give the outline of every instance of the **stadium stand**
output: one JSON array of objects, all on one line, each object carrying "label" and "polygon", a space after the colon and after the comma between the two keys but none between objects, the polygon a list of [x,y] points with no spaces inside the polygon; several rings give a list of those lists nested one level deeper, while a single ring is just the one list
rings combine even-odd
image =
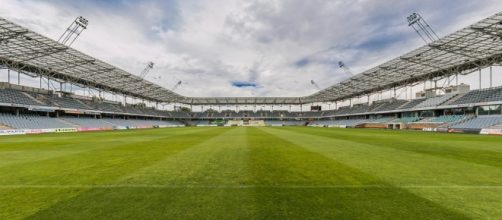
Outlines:
[{"label": "stadium stand", "polygon": [[259,113],[258,112],[250,111],[249,110],[247,117],[254,118],[260,118],[261,117]]},{"label": "stadium stand", "polygon": [[305,121],[295,120],[286,120],[282,122],[284,123],[283,124],[286,126],[298,126],[305,125],[306,123]]},{"label": "stadium stand", "polygon": [[59,119],[45,116],[33,115],[21,115],[17,116],[12,114],[4,113],[0,113],[0,123],[4,124],[12,128],[21,129],[35,129],[58,128],[74,128],[78,126],[67,123]]},{"label": "stadium stand", "polygon": [[76,99],[74,99],[67,97],[62,97],[54,96],[47,99],[51,102],[50,103],[54,105],[62,108],[77,109],[89,110],[94,109],[91,107],[86,105],[82,102]]},{"label": "stadium stand", "polygon": [[458,94],[445,94],[445,95],[429,98],[413,107],[416,109],[421,108],[435,107],[440,105],[446,102],[456,96]]},{"label": "stadium stand", "polygon": [[420,120],[422,118],[416,117],[404,117],[400,118],[397,118],[391,121],[391,122],[400,123],[407,123],[416,122]]},{"label": "stadium stand", "polygon": [[179,111],[172,111],[174,112],[170,112],[171,117],[176,118],[190,118],[190,115],[188,113]]},{"label": "stadium stand", "polygon": [[59,119],[61,119],[79,127],[92,128],[110,128],[114,126],[114,124],[107,122],[104,120],[97,119],[91,118],[87,118],[67,117],[62,117]]},{"label": "stadium stand", "polygon": [[38,101],[34,98],[23,92],[11,89],[1,89],[0,92],[0,103],[6,103],[24,105],[34,105],[38,106],[45,105],[45,104]]},{"label": "stadium stand", "polygon": [[[135,105],[126,105],[116,102],[72,97],[71,93],[63,96],[59,94],[53,95],[49,92],[41,90],[37,92],[34,88],[23,87],[22,90],[7,88],[0,88],[0,103],[11,108],[21,108],[25,106],[38,106],[49,109],[50,113],[30,113],[26,113],[26,108],[18,115],[11,113],[16,109],[10,109],[8,113],[2,113],[0,129],[10,129],[14,128],[25,129],[56,128],[107,128],[117,126],[132,127],[167,125],[166,126],[189,124],[194,125],[217,125],[210,120],[218,119],[222,120],[243,119],[267,119],[265,125],[306,125],[306,121],[296,119],[312,120],[307,124],[314,126],[338,126],[355,127],[366,124],[362,127],[383,127],[387,124],[408,124],[413,128],[442,127],[456,129],[480,129],[500,124],[496,116],[480,116],[475,118],[467,117],[463,114],[435,116],[433,109],[440,109],[444,106],[450,106],[458,104],[475,104],[481,102],[502,102],[502,87],[470,91],[464,94],[449,94],[427,98],[408,100],[391,99],[375,101],[369,105],[365,103],[341,107],[335,110],[293,112],[281,110],[273,111],[258,110],[260,111],[242,110],[238,112],[227,110],[219,112],[212,110],[190,113],[178,111],[162,111],[152,108]],[[70,112],[57,110],[60,108],[86,112],[86,114],[81,117]],[[176,119],[186,121],[161,121],[157,119],[146,119],[151,117]],[[414,112],[421,117],[400,115],[400,112]],[[353,117],[357,115],[362,118],[347,119],[339,117]],[[129,119],[129,115],[133,118],[141,117],[145,119]],[[12,104],[21,105],[18,107],[12,107]]]},{"label": "stadium stand", "polygon": [[500,101],[502,96],[502,87],[498,87],[494,88],[484,89],[478,90],[474,90],[470,91],[466,94],[460,98],[449,104],[454,105],[468,104],[475,103],[493,101]]},{"label": "stadium stand", "polygon": [[493,115],[489,116],[479,116],[466,121],[455,125],[451,126],[451,128],[458,129],[474,130],[478,130],[496,125],[502,123],[502,115]]},{"label": "stadium stand", "polygon": [[444,116],[435,117],[428,119],[428,122],[448,123],[451,123],[463,120],[466,117],[463,115],[442,115]]},{"label": "stadium stand", "polygon": [[279,120],[265,120],[265,124],[271,126],[283,126],[283,121]]},{"label": "stadium stand", "polygon": [[493,91],[491,95],[488,96],[481,101],[485,102],[489,102],[498,101],[502,100],[502,87],[497,87],[499,88],[489,89]]},{"label": "stadium stand", "polygon": [[307,118],[318,118],[323,116],[323,112],[317,111],[312,111],[310,112],[305,112],[301,113],[302,117]]},{"label": "stadium stand", "polygon": [[335,113],[335,115],[345,115],[350,114],[351,110],[351,107],[349,106],[343,106],[345,107],[340,107]]},{"label": "stadium stand", "polygon": [[406,109],[411,109],[418,105],[419,104],[425,101],[427,99],[423,98],[419,98],[421,99],[416,99],[412,100],[407,103],[406,103],[398,108],[399,109],[403,110]]},{"label": "stadium stand", "polygon": [[[62,45],[57,42],[0,17],[3,30],[2,35],[15,42],[1,44],[3,67],[34,77],[47,78],[48,85],[46,89],[22,86],[18,78],[18,85],[10,84],[10,74],[7,82],[0,82],[0,129],[20,128],[88,127],[177,125],[188,123],[205,125],[217,121],[219,125],[224,125],[226,121],[239,120],[245,125],[254,119],[264,119],[268,125],[304,125],[308,120],[310,125],[354,127],[363,124],[370,124],[374,127],[385,125],[392,125],[386,128],[400,129],[405,125],[412,125],[416,128],[429,128],[433,125],[443,128],[464,129],[477,129],[497,126],[502,113],[502,87],[474,90],[470,90],[470,85],[460,84],[450,85],[451,76],[478,70],[499,64],[502,57],[500,50],[500,39],[493,37],[491,26],[501,24],[502,14],[498,13],[479,22],[440,39],[442,45],[426,45],[336,84],[304,97],[186,97],[121,69],[69,47],[57,53],[41,54],[30,59],[24,59],[26,53],[39,54],[38,48],[33,42],[41,42],[47,46],[47,51],[59,51]],[[282,108],[289,105],[291,111],[271,111],[261,110],[254,112],[245,108],[237,112],[230,110],[221,111],[209,110],[205,112],[164,111],[145,106],[156,103],[173,103],[193,106],[228,107],[235,105],[236,109],[241,105],[272,105],[271,109],[278,105]],[[68,83],[68,76],[73,77],[71,84],[114,94],[124,94],[142,103],[131,104],[106,101],[101,98],[79,96],[57,88],[49,89],[49,80]],[[424,82],[424,90],[416,92],[416,97],[429,97],[410,100],[396,99],[396,89],[401,89]],[[352,105],[352,100],[358,97],[386,92],[394,90],[394,98]],[[318,107],[334,102],[340,108],[321,111],[301,111],[306,105],[322,103]],[[448,87],[438,87],[437,80],[448,79]],[[431,67],[431,61],[448,64],[448,66]],[[292,112],[290,107],[300,105],[300,112]],[[452,52],[439,49],[439,46],[454,48]],[[100,74],[82,70],[107,70]],[[339,106],[347,102],[351,102],[350,106]],[[468,50],[455,51],[459,48],[471,48]],[[475,59],[466,62],[465,56]],[[473,38],[471,33],[477,33],[478,37]],[[431,86],[426,88],[430,80]]]},{"label": "stadium stand", "polygon": [[406,100],[400,100],[394,99],[388,102],[385,102],[377,106],[370,111],[372,112],[378,112],[395,110],[399,107],[409,102]]},{"label": "stadium stand", "polygon": [[356,104],[358,105],[354,105],[351,109],[350,114],[356,114],[369,112],[370,108],[371,107],[367,104]]}]

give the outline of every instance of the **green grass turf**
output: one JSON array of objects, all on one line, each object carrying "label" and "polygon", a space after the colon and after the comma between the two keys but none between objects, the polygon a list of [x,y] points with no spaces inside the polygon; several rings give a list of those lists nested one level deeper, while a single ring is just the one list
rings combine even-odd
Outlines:
[{"label": "green grass turf", "polygon": [[113,132],[0,137],[0,219],[501,219],[502,213],[502,137],[393,131],[295,127],[276,128],[266,127],[241,127],[237,128],[178,128]]}]

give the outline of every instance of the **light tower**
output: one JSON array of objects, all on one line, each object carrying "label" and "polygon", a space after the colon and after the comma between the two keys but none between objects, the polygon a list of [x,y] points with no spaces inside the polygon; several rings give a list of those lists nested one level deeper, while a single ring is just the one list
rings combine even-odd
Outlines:
[{"label": "light tower", "polygon": [[58,42],[63,44],[70,47],[79,36],[87,27],[89,21],[81,16],[78,16],[74,21],[66,30],[60,37],[58,40]]},{"label": "light tower", "polygon": [[432,28],[430,26],[421,15],[415,12],[411,14],[411,15],[407,17],[408,25],[413,28],[416,32],[422,39],[426,43],[430,43],[434,41],[439,39],[439,38]]},{"label": "light tower", "polygon": [[179,86],[183,85],[182,84],[182,81],[181,80],[179,81],[175,84],[171,90],[172,91],[174,91],[179,88]]},{"label": "light tower", "polygon": [[321,87],[313,80],[310,81],[313,86],[317,88],[315,89],[321,90]]},{"label": "light tower", "polygon": [[355,75],[345,64],[343,61],[339,61],[338,64],[341,69],[348,75],[351,76]]},{"label": "light tower", "polygon": [[139,77],[143,79],[145,78],[148,73],[149,73],[152,68],[153,70],[154,64],[153,62],[149,62],[143,71],[141,72]]}]

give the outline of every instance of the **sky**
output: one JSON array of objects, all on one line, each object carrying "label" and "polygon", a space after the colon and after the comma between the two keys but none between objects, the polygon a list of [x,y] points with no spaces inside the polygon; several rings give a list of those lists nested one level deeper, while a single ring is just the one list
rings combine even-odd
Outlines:
[{"label": "sky", "polygon": [[444,36],[502,10],[501,0],[334,0],[185,0],[94,0],[78,1],[56,0],[0,0],[0,16],[56,40],[78,15],[89,19],[89,26],[72,46],[85,53],[100,59],[134,74],[139,74],[151,60],[156,65],[146,78],[168,89],[174,88],[177,82],[182,81],[176,92],[186,96],[303,96],[311,94],[319,90],[310,81],[316,82],[323,89],[351,76],[337,66],[338,61],[343,61],[353,73],[362,72],[425,44],[407,24],[406,17],[413,12],[419,12],[440,36]]}]

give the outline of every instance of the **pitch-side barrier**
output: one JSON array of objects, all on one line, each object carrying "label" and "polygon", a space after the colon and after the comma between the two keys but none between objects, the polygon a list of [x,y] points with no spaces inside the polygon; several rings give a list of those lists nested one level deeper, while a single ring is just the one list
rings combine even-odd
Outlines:
[{"label": "pitch-side barrier", "polygon": [[144,129],[157,128],[180,127],[184,127],[184,125],[156,125],[154,126],[117,126],[101,128],[81,127],[83,128],[63,128],[41,129],[18,129],[0,130],[0,136],[15,135],[26,135],[32,134],[55,133],[64,133],[81,132],[100,131],[121,130]]}]

